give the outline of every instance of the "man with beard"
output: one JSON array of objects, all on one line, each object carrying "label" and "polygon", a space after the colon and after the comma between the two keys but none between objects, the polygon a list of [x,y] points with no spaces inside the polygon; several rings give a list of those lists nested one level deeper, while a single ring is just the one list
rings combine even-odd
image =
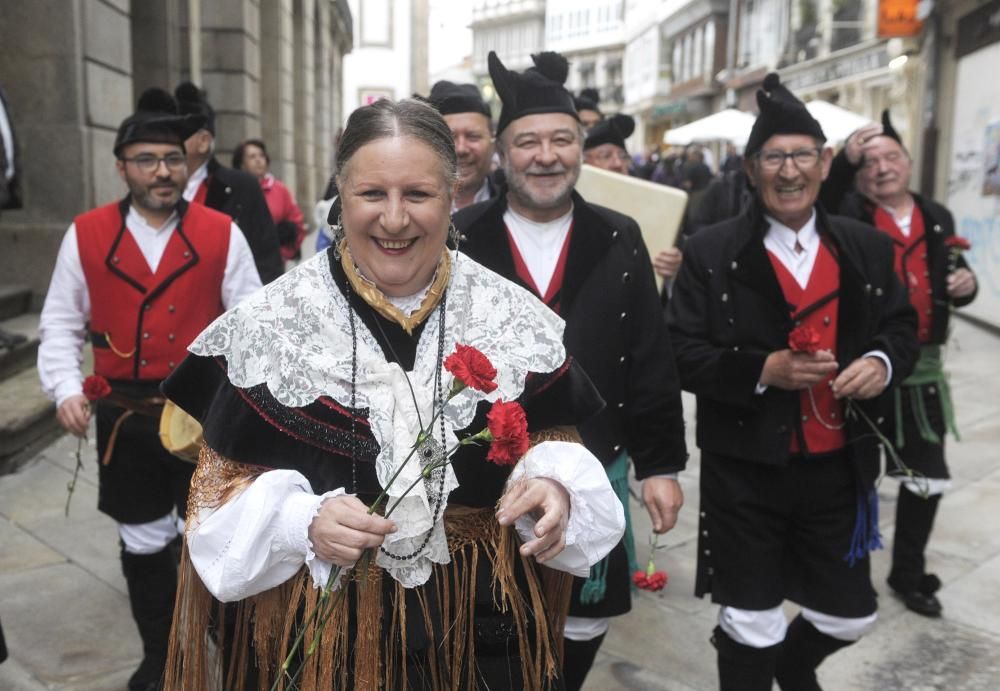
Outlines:
[{"label": "man with beard", "polygon": [[970,304],[977,294],[977,280],[959,251],[948,250],[948,241],[956,235],[953,216],[944,206],[909,190],[913,163],[886,110],[882,115],[882,125],[871,124],[852,134],[832,164],[831,174],[824,186],[824,201],[833,211],[868,222],[891,238],[896,252],[896,271],[919,318],[917,334],[922,349],[915,371],[895,392],[895,435],[889,435],[905,465],[918,476],[900,478],[889,585],[910,610],[927,617],[939,617],[943,608],[935,593],[942,584],[937,576],[925,571],[925,552],[941,497],[951,484],[944,453],[945,431],[956,432],[952,403],[942,360],[941,346],[948,340],[950,309]]},{"label": "man with beard", "polygon": [[[460,248],[478,262],[529,289],[566,320],[564,340],[568,353],[581,363],[606,402],[606,409],[578,429],[583,442],[602,462],[628,513],[627,467],[629,455],[643,484],[642,495],[657,534],[673,528],[684,497],[675,475],[687,462],[677,376],[649,257],[634,219],[587,202],[573,190],[581,170],[584,133],[569,92],[563,87],[569,66],[563,56],[549,52],[533,56],[535,66],[522,73],[508,71],[493,51],[489,55],[490,75],[503,104],[497,130],[497,146],[507,182],[506,194],[457,212],[454,223],[467,237]],[[570,691],[581,687],[608,628],[610,617],[626,613],[631,607],[630,557],[631,533],[627,529],[626,538],[584,578],[575,578],[565,635],[564,678]]]},{"label": "man with beard", "polygon": [[248,173],[223,166],[215,157],[215,112],[202,91],[191,82],[184,82],[175,89],[175,96],[181,113],[198,115],[204,118],[204,126],[192,135],[185,144],[189,177],[182,196],[186,201],[199,203],[230,216],[244,234],[252,252],[262,282],[266,284],[280,276],[285,271],[276,228],[257,179]]},{"label": "man with beard", "polygon": [[[121,559],[132,611],[142,641],[143,661],[129,680],[128,691],[158,690],[165,662],[177,581],[177,562],[188,489],[194,466],[169,454],[160,443],[158,424],[163,403],[158,384],[185,358],[187,345],[217,316],[261,286],[245,237],[228,216],[199,205],[190,205],[180,197],[187,177],[184,141],[205,124],[202,116],[178,115],[171,95],[159,89],[143,93],[136,112],[120,124],[114,147],[117,171],[130,191],[125,198],[79,215],[69,228],[61,246],[40,320],[39,374],[44,392],[56,402],[59,423],[78,438],[86,435],[92,412],[88,397],[95,398],[99,468],[99,509],[117,522],[121,545]],[[94,353],[94,370],[101,385],[85,387],[80,367],[82,349],[88,330]]]},{"label": "man with beard", "polygon": [[[745,170],[755,192],[752,205],[737,217],[691,236],[685,246],[685,258],[674,288],[667,319],[683,387],[697,396],[697,437],[701,454],[696,595],[710,594],[721,607],[713,637],[721,690],[770,691],[776,678],[782,690],[819,689],[815,670],[827,656],[857,641],[875,624],[877,599],[870,579],[869,550],[879,547],[876,481],[880,471],[880,439],[865,421],[880,425],[891,401],[886,388],[907,377],[916,359],[915,316],[894,273],[892,244],[859,222],[827,215],[815,202],[832,157],[819,123],[772,72],[756,95],[760,110],[746,146]],[[802,610],[789,625],[782,607],[785,599],[796,602]]]},{"label": "man with beard", "polygon": [[458,188],[453,200],[453,212],[479,202],[488,200],[496,196],[498,190],[489,176],[494,149],[490,107],[482,98],[478,88],[472,84],[457,84],[443,80],[433,84],[428,100],[442,114],[452,133],[458,158],[459,174]]}]

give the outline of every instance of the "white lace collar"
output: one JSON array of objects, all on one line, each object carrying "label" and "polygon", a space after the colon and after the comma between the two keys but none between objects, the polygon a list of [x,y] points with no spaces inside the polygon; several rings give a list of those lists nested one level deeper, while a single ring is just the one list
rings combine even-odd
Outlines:
[{"label": "white lace collar", "polygon": [[[290,271],[211,323],[188,349],[196,355],[225,357],[231,384],[243,389],[264,383],[280,404],[299,408],[325,395],[345,405],[350,403],[352,342],[347,300],[331,276],[328,253],[321,253]],[[562,342],[564,322],[530,293],[466,257],[453,252],[453,267],[447,295],[444,344],[446,357],[457,343],[475,346],[491,359],[498,372],[498,389],[485,398],[515,400],[522,393],[527,372],[548,373],[558,368],[567,358]],[[355,405],[369,408],[372,432],[381,449],[375,465],[378,478],[383,487],[406,456],[419,431],[416,409],[402,367],[386,362],[379,344],[360,319],[356,319],[358,363]],[[386,538],[385,548],[396,554],[407,554],[418,548],[435,515],[421,482],[392,513],[399,530]],[[376,562],[407,588],[423,584],[430,576],[432,563],[447,563],[449,559],[441,506],[431,539],[420,556],[410,561],[394,561],[380,552]],[[424,421],[431,416],[438,351],[438,318],[430,315],[417,346],[414,368],[409,377]],[[454,441],[456,432],[470,425],[483,394],[466,389],[446,405],[443,417],[447,440]],[[411,461],[390,488],[389,497],[397,497],[419,476],[419,465]],[[459,485],[451,466],[446,469],[445,497]],[[446,392],[450,386],[451,375],[444,371],[442,383]]]}]

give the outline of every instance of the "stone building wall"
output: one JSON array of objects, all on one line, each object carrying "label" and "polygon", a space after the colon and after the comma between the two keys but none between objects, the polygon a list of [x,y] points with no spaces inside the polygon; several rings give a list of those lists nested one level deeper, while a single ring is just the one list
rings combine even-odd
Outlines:
[{"label": "stone building wall", "polygon": [[[273,172],[292,189],[307,217],[332,171],[333,139],[341,125],[342,55],[352,49],[352,15],[345,0],[49,0],[5,2],[0,29],[0,84],[7,92],[22,160],[23,208],[0,215],[0,283],[29,285],[39,300],[45,293],[59,243],[74,215],[122,196],[125,189],[115,170],[112,148],[117,126],[133,109],[137,95],[152,85],[171,89],[188,78],[206,90],[216,112],[217,157],[228,166],[233,148],[246,137],[262,137],[268,145]],[[197,33],[197,43],[191,43],[192,26]]]}]

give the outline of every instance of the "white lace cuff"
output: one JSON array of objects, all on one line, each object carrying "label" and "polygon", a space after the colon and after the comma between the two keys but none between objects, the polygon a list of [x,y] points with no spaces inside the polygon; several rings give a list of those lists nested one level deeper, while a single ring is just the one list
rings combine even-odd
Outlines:
[{"label": "white lace cuff", "polygon": [[[565,537],[566,547],[560,554],[546,562],[546,566],[583,577],[589,574],[590,567],[605,557],[620,540],[625,530],[624,508],[612,489],[603,466],[586,448],[579,444],[559,441],[545,441],[530,449],[511,474],[508,484],[524,479],[543,477],[559,482],[570,495],[571,509]],[[523,516],[514,523],[523,541],[535,539],[533,531],[535,520],[529,516]]]}]

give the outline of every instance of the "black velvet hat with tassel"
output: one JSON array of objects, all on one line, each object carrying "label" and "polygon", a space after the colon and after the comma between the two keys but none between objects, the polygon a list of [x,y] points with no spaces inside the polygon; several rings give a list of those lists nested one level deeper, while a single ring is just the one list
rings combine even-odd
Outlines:
[{"label": "black velvet hat with tassel", "polygon": [[215,114],[214,110],[207,100],[205,92],[189,81],[185,81],[176,87],[174,94],[181,114],[195,114],[203,116],[205,120],[204,128],[215,135]]},{"label": "black velvet hat with tassel", "polygon": [[752,128],[744,153],[747,158],[759,152],[764,143],[772,136],[784,134],[800,134],[814,137],[825,143],[826,138],[819,123],[807,109],[804,103],[793,95],[781,82],[777,73],[770,73],[764,79],[761,90],[758,90],[756,96],[760,112]]},{"label": "black velvet hat with tassel", "polygon": [[587,87],[581,90],[578,96],[574,100],[576,109],[578,112],[582,110],[590,110],[603,115],[599,107],[600,97],[597,89]]},{"label": "black velvet hat with tassel", "polygon": [[489,73],[502,103],[502,107],[496,131],[497,137],[514,120],[528,115],[544,113],[564,113],[579,121],[572,95],[564,86],[568,73],[568,62],[562,55],[549,51],[531,55],[534,66],[521,73],[508,70],[492,50],[488,56]]},{"label": "black velvet hat with tassel", "polygon": [[623,149],[627,148],[624,141],[635,131],[635,121],[633,117],[626,114],[618,113],[596,124],[588,131],[584,145],[584,151],[608,143],[613,144]]},{"label": "black velvet hat with tassel", "polygon": [[478,88],[473,84],[458,84],[442,79],[434,84],[427,99],[443,115],[471,112],[479,113],[491,119],[491,110],[489,105],[484,101]]},{"label": "black velvet hat with tassel", "polygon": [[118,128],[113,151],[116,157],[120,157],[125,146],[136,142],[178,144],[183,148],[185,140],[205,125],[205,117],[194,114],[180,114],[177,103],[171,95],[163,89],[151,88],[142,93],[137,103],[136,112],[125,119]]}]

